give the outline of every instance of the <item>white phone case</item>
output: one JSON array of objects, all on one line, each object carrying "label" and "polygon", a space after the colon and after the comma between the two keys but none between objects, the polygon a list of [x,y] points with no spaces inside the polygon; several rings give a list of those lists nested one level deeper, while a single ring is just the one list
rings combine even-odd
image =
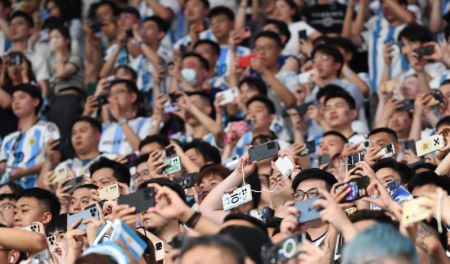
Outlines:
[{"label": "white phone case", "polygon": [[225,193],[222,197],[222,201],[224,210],[227,211],[231,209],[235,208],[252,200],[251,188],[252,187],[248,184],[239,188],[238,188],[231,193]]},{"label": "white phone case", "polygon": [[282,175],[283,177],[287,177],[288,176],[292,173],[294,169],[294,165],[290,159],[286,156],[282,158],[280,157],[276,160],[275,165],[278,170]]}]

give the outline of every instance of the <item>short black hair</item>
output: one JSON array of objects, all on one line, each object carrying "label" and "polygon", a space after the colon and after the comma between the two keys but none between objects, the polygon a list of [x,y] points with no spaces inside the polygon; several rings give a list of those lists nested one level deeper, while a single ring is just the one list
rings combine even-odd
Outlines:
[{"label": "short black hair", "polygon": [[182,186],[166,178],[165,178],[159,177],[161,178],[155,178],[147,180],[138,185],[138,190],[147,188],[147,185],[151,183],[157,184],[161,186],[165,186],[169,188],[178,194],[179,197],[187,204],[186,198],[186,194]]},{"label": "short black hair", "polygon": [[355,54],[357,50],[355,46],[352,41],[348,38],[346,38],[341,36],[338,36],[334,37],[329,37],[328,39],[328,43],[338,48],[342,48],[347,52],[351,52],[349,53]]},{"label": "short black hair", "polygon": [[276,109],[274,103],[267,97],[265,96],[257,95],[255,96],[254,96],[250,99],[249,100],[246,105],[247,109],[253,102],[260,102],[264,104],[270,114],[276,114]]},{"label": "short black hair", "polygon": [[376,172],[381,169],[385,168],[389,168],[393,170],[398,173],[400,177],[403,184],[407,184],[414,176],[415,174],[414,170],[413,170],[405,164],[401,163],[398,162],[391,158],[384,158],[386,159],[381,159],[379,160],[372,166],[374,171]]},{"label": "short black hair", "polygon": [[141,18],[139,11],[134,7],[132,6],[124,6],[124,7],[120,9],[118,15],[119,13],[119,15],[123,13],[130,14],[134,15],[134,16],[140,20]]},{"label": "short black hair", "polygon": [[412,164],[412,167],[410,163],[408,166],[409,166],[415,171],[419,170],[420,169],[425,169],[431,171],[435,171],[437,167],[435,164],[427,163],[420,163],[416,164]]},{"label": "short black hair", "polygon": [[341,66],[337,73],[337,76],[339,76],[341,71],[344,64],[344,59],[342,53],[334,46],[327,44],[318,44],[314,49],[311,56],[313,59],[317,52],[320,52],[328,55],[332,57],[335,63],[339,63],[342,65]]},{"label": "short black hair", "polygon": [[209,20],[210,20],[215,17],[221,15],[225,15],[230,21],[234,21],[235,17],[234,12],[229,8],[225,6],[217,6],[213,8],[212,8],[208,14],[208,16]]},{"label": "short black hair", "polygon": [[137,80],[137,74],[135,70],[133,68],[126,64],[121,64],[114,68],[114,74],[116,75],[118,71],[118,70],[123,69],[127,70],[131,75],[132,79],[133,80]]},{"label": "short black hair", "polygon": [[91,190],[95,190],[99,189],[99,187],[95,185],[90,183],[85,183],[87,184],[83,184],[76,187],[74,191],[80,189],[85,188]]},{"label": "short black hair", "polygon": [[403,39],[405,39],[411,42],[417,42],[424,43],[428,42],[433,41],[433,36],[431,31],[426,27],[416,24],[409,24],[400,32],[398,36],[398,40],[399,42]]},{"label": "short black hair", "polygon": [[292,182],[292,190],[295,191],[298,187],[298,186],[302,181],[310,179],[315,179],[324,181],[328,190],[329,191],[334,184],[338,182],[336,178],[330,173],[326,171],[316,168],[312,168],[310,169],[306,169],[302,171],[297,175],[296,176]]},{"label": "short black hair", "polygon": [[0,201],[3,200],[7,199],[12,200],[17,200],[17,196],[18,197],[16,194],[12,193],[2,193],[4,194],[0,194]]},{"label": "short black hair", "polygon": [[76,123],[81,122],[85,122],[89,124],[92,128],[100,133],[102,133],[102,126],[99,120],[91,117],[89,116],[81,116],[76,118],[72,125],[72,128]]},{"label": "short black hair", "polygon": [[157,143],[163,148],[164,148],[170,144],[169,140],[165,137],[161,135],[157,134],[155,135],[148,136],[141,140],[141,141],[139,145],[139,150],[146,145],[152,143]]},{"label": "short black hair", "polygon": [[356,109],[356,104],[354,99],[347,91],[343,90],[333,90],[335,91],[331,91],[325,96],[324,105],[330,100],[336,98],[340,98],[344,100],[348,104],[349,108],[353,110]]},{"label": "short black hair", "polygon": [[150,21],[154,22],[157,26],[159,31],[164,31],[162,32],[167,33],[170,27],[166,20],[158,16],[154,15],[146,18],[142,21],[142,24],[147,22]]},{"label": "short black hair", "polygon": [[19,195],[18,200],[22,198],[33,198],[37,200],[42,205],[41,208],[50,212],[53,218],[59,215],[61,207],[60,203],[57,196],[53,193],[45,189],[39,188],[29,188],[31,189],[26,189],[20,194]]},{"label": "short black hair", "polygon": [[150,155],[151,154],[145,154],[138,156],[138,157],[134,162],[133,160],[133,165],[136,166],[140,165],[141,163],[145,163],[147,162]]},{"label": "short black hair", "polygon": [[236,212],[238,213],[231,213],[226,216],[223,221],[225,223],[232,220],[243,220],[250,223],[251,224],[255,227],[259,229],[264,233],[268,235],[268,232],[266,227],[264,223],[260,220],[247,214]]},{"label": "short black hair", "polygon": [[376,128],[371,130],[368,135],[367,137],[369,138],[371,136],[380,133],[385,133],[392,137],[396,141],[394,142],[398,142],[398,138],[397,133],[393,130],[387,127],[379,127],[381,128]]},{"label": "short black hair", "polygon": [[8,8],[11,7],[11,1],[9,0],[4,0],[0,1],[2,4],[4,8]]},{"label": "short black hair", "polygon": [[[210,8],[210,4],[208,0],[200,0],[200,1],[206,9],[209,9]],[[186,0],[185,3],[186,6],[187,2],[191,1],[190,0]]]},{"label": "short black hair", "polygon": [[118,162],[109,159],[102,156],[99,160],[90,165],[89,170],[91,177],[96,171],[101,169],[104,168],[108,168],[112,170],[113,170],[113,175],[115,179],[119,182],[129,185],[130,181],[130,173],[128,168],[124,165]]},{"label": "short black hair", "polygon": [[399,226],[399,223],[395,221],[388,215],[383,211],[379,210],[359,210],[350,216],[351,223],[355,223],[361,221],[368,220],[372,220],[377,222],[378,223],[383,223],[388,224],[396,228],[400,227]]},{"label": "short black hair", "polygon": [[344,143],[348,143],[348,139],[341,133],[337,131],[331,130],[326,132],[325,132],[322,137],[323,138],[327,136],[335,136],[341,139]]},{"label": "short black hair", "polygon": [[438,130],[441,126],[446,125],[450,126],[450,116],[444,116],[446,117],[442,117],[437,123],[435,127],[435,130]]},{"label": "short black hair", "polygon": [[58,231],[61,231],[65,233],[67,230],[67,214],[60,214],[59,216],[53,217],[46,228],[46,235],[49,236]]},{"label": "short black hair", "polygon": [[186,151],[190,149],[196,149],[202,156],[205,162],[205,163],[209,163],[220,164],[221,162],[221,157],[220,152],[217,148],[206,142],[200,139],[194,139],[190,142],[183,146],[183,150]]},{"label": "short black hair", "polygon": [[408,190],[412,193],[413,190],[418,187],[430,184],[430,185],[434,185],[441,188],[447,192],[448,193],[450,193],[450,179],[445,175],[441,176],[437,175],[434,171],[427,171],[419,173],[412,178],[407,185]]},{"label": "short black hair", "polygon": [[110,87],[111,87],[117,84],[124,83],[128,91],[134,93],[139,97],[139,91],[137,87],[136,82],[131,80],[125,79],[114,79],[114,80],[110,82]]},{"label": "short black hair", "polygon": [[34,28],[34,22],[32,17],[27,13],[23,11],[19,10],[17,11],[16,11],[10,16],[9,21],[10,23],[14,18],[18,17],[22,17],[26,22],[28,27],[30,28]]},{"label": "short black hair", "polygon": [[17,195],[21,193],[24,189],[23,190],[22,186],[15,182],[8,182],[10,183],[1,184],[0,187],[7,186],[11,189],[12,193]]},{"label": "short black hair", "polygon": [[182,61],[183,60],[189,57],[193,57],[197,58],[200,62],[202,68],[208,71],[210,70],[210,66],[208,61],[200,54],[196,52],[192,51],[188,51],[190,52],[186,52],[182,57]]},{"label": "short black hair", "polygon": [[257,34],[255,38],[255,43],[260,38],[269,38],[275,41],[279,48],[283,48],[284,45],[283,44],[281,40],[281,39],[278,34],[272,31],[269,31],[265,30],[267,31],[262,31]]},{"label": "short black hair", "polygon": [[255,89],[257,90],[259,95],[266,96],[267,96],[268,93],[268,89],[266,83],[259,77],[255,77],[247,76],[249,77],[245,77],[239,82],[238,86],[239,90],[241,89],[242,85],[247,84],[250,88]]},{"label": "short black hair", "polygon": [[115,17],[116,16],[119,14],[119,8],[115,1],[109,0],[103,0],[99,2],[91,4],[91,7],[89,11],[89,17],[91,17],[93,19],[97,18],[95,13],[99,7],[103,6],[104,5],[108,5],[112,11]]},{"label": "short black hair", "polygon": [[282,45],[284,46],[290,40],[291,36],[291,34],[288,25],[284,22],[280,20],[274,19],[267,19],[264,24],[264,26],[271,24],[275,26],[278,30],[280,35],[287,37],[286,38],[286,42]]},{"label": "short black hair", "polygon": [[224,179],[230,175],[231,171],[223,165],[221,164],[206,164],[200,168],[199,173],[196,179],[196,184],[199,185],[204,178],[209,176],[212,175],[216,175]]},{"label": "short black hair", "polygon": [[198,46],[203,45],[209,45],[212,49],[214,53],[218,56],[220,55],[221,51],[221,49],[218,43],[214,41],[207,39],[200,39],[194,44],[193,49],[195,50]]},{"label": "short black hair", "polygon": [[234,239],[228,236],[218,235],[209,235],[205,236],[195,237],[188,240],[183,246],[178,259],[182,259],[185,254],[191,250],[199,246],[217,248],[223,251],[222,255],[228,254],[234,257],[237,264],[244,264],[245,262],[246,254],[242,248],[241,248],[239,243]]},{"label": "short black hair", "polygon": [[345,89],[338,85],[334,84],[330,84],[326,85],[320,89],[318,91],[316,95],[316,99],[319,103],[321,99],[321,98],[326,96],[329,93],[335,91],[345,91]]}]

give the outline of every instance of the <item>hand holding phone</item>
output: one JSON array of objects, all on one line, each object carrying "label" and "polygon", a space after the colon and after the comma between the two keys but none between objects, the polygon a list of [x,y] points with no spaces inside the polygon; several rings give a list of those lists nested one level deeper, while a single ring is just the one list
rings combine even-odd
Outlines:
[{"label": "hand holding phone", "polygon": [[278,142],[275,139],[274,141],[270,141],[263,144],[257,145],[252,147],[248,150],[249,156],[251,161],[259,161],[278,156],[278,152],[280,149]]},{"label": "hand holding phone", "polygon": [[86,220],[90,218],[94,218],[96,220],[100,220],[100,216],[98,210],[97,212],[97,207],[90,207],[78,213],[70,215],[67,216],[67,230],[81,219],[81,223],[77,226],[77,229],[81,230],[85,230],[88,226],[83,222]]},{"label": "hand holding phone", "polygon": [[116,184],[112,184],[114,185],[107,186],[98,190],[99,194],[99,198],[103,200],[113,200],[117,199],[120,195],[120,190],[118,185]]},{"label": "hand holding phone", "polygon": [[125,196],[120,196],[118,199],[118,204],[127,204],[131,207],[135,207],[136,209],[135,213],[140,213],[147,210],[148,208],[153,207],[154,207],[156,203],[155,198],[155,193],[154,188],[149,187],[147,188],[141,189],[133,193],[129,194]]},{"label": "hand holding phone", "polygon": [[286,177],[290,175],[294,170],[294,164],[287,155],[283,157],[279,157],[276,161],[275,164],[276,167],[283,177]]},{"label": "hand holding phone", "polygon": [[323,209],[320,207],[314,207],[312,206],[314,202],[318,200],[324,198],[315,197],[317,198],[312,198],[305,200],[297,202],[294,205],[295,209],[296,207],[300,213],[300,215],[298,219],[299,224],[301,224],[313,221],[320,219],[320,211]]},{"label": "hand holding phone", "polygon": [[336,194],[338,192],[344,188],[350,188],[351,191],[350,191],[344,199],[343,202],[352,202],[357,200],[368,195],[367,188],[369,186],[370,182],[370,178],[367,176],[362,176],[345,183],[343,183],[336,186],[335,190]]},{"label": "hand holding phone", "polygon": [[229,210],[237,207],[248,202],[252,201],[252,199],[251,186],[248,184],[246,185],[236,189],[231,193],[227,193],[223,194],[222,198],[222,202],[224,211],[228,211]]}]

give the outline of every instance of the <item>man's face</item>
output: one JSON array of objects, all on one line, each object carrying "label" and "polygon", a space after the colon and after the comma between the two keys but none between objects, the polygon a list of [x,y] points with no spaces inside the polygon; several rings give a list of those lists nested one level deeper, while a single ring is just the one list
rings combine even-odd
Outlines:
[{"label": "man's face", "polygon": [[112,169],[108,168],[101,168],[93,173],[91,176],[92,183],[100,188],[106,187],[114,184],[118,182],[117,181],[113,175],[114,175],[114,171]]},{"label": "man's face", "polygon": [[146,162],[145,162],[138,164],[138,166],[136,168],[136,173],[133,177],[133,180],[134,186],[138,186],[143,182],[152,178],[149,172]]},{"label": "man's face", "polygon": [[223,39],[228,38],[230,32],[234,27],[234,21],[230,21],[226,15],[218,15],[216,16],[211,18],[210,21],[210,27],[213,34],[217,39]]},{"label": "man's face", "polygon": [[10,30],[10,39],[13,41],[18,41],[28,39],[32,32],[32,28],[29,27],[24,17],[16,17],[10,22],[9,26]]},{"label": "man's face", "polygon": [[84,121],[81,121],[74,124],[72,128],[71,138],[71,142],[74,149],[77,155],[88,153],[91,151],[96,150],[100,139],[100,133],[93,128],[89,123]]},{"label": "man's face", "polygon": [[450,112],[450,82],[449,84],[445,84],[439,87],[439,89],[443,95],[444,97],[444,102],[446,106],[446,111]]},{"label": "man's face", "polygon": [[248,119],[252,119],[253,121],[253,128],[256,130],[268,130],[273,120],[274,116],[273,114],[270,114],[265,104],[259,101],[254,101],[248,106],[247,117]]},{"label": "man's face", "polygon": [[96,202],[93,198],[90,189],[86,188],[78,188],[73,192],[71,200],[70,199],[69,213],[74,214],[72,213],[77,213],[83,210],[88,206],[95,203]]},{"label": "man's face", "polygon": [[[142,213],[141,212],[142,225],[146,228],[156,229],[156,233],[158,233],[164,228],[168,225],[171,220],[164,218],[158,214],[146,211]],[[157,206],[161,206],[161,208],[168,205],[166,200],[163,201],[159,201]]]},{"label": "man's face", "polygon": [[314,67],[317,71],[320,77],[320,78],[325,79],[335,77],[337,77],[337,74],[342,65],[339,63],[334,61],[334,58],[329,55],[319,51],[314,54],[313,62],[314,66]]},{"label": "man's face", "polygon": [[426,194],[432,193],[436,193],[437,188],[436,185],[430,184],[426,184],[422,186],[418,186],[414,188],[411,194],[414,196],[412,197],[420,197],[425,195]]},{"label": "man's face", "polygon": [[342,98],[331,98],[326,102],[325,106],[324,117],[325,115],[325,120],[330,127],[334,129],[338,129],[350,125],[353,120],[356,116],[356,111],[350,108],[347,102]]},{"label": "man's face", "polygon": [[306,179],[308,180],[303,180],[297,187],[296,192],[301,191],[306,194],[301,197],[296,198],[296,200],[306,200],[310,198],[314,198],[318,196],[318,192],[314,191],[317,190],[327,190],[326,184],[324,181],[317,179]]},{"label": "man's face", "polygon": [[200,0],[188,0],[185,6],[184,13],[185,20],[189,23],[197,23],[201,22],[206,18],[208,11],[205,7]]},{"label": "man's face", "polygon": [[278,59],[281,53],[281,49],[276,42],[276,41],[270,38],[266,37],[261,37],[256,40],[255,45],[255,49],[257,58],[259,58],[261,62],[262,63],[267,67],[272,67],[278,64]]},{"label": "man's face", "polygon": [[2,214],[5,221],[5,223],[8,227],[12,227],[14,224],[14,210],[16,202],[16,200],[10,199],[3,199],[1,200],[0,201],[0,211]]},{"label": "man's face", "polygon": [[389,182],[396,180],[400,180],[401,178],[399,174],[397,172],[390,168],[384,168],[380,169],[375,173],[376,177],[386,184]]},{"label": "man's face", "polygon": [[28,93],[21,91],[15,91],[12,97],[12,102],[11,106],[14,113],[18,118],[26,117],[35,112],[35,107],[37,107],[39,103],[39,100],[37,99],[32,98]]},{"label": "man's face", "polygon": [[114,21],[114,13],[110,6],[105,4],[100,6],[96,9],[96,17],[98,17],[102,23],[106,23],[112,21]]},{"label": "man's face", "polygon": [[345,144],[345,143],[342,139],[337,136],[333,135],[328,135],[323,138],[319,145],[318,154],[321,155],[327,154],[331,157],[333,157],[337,154],[341,152]]},{"label": "man's face", "polygon": [[216,247],[206,246],[196,246],[184,254],[180,260],[179,264],[205,264],[209,263],[224,264],[237,264],[237,263],[234,257],[230,256],[230,254]]},{"label": "man's face", "polygon": [[46,225],[50,221],[51,217],[46,217],[46,214],[49,214],[49,212],[45,212],[44,209],[37,199],[29,197],[21,197],[17,202],[15,206],[14,213],[14,227],[25,227],[30,225],[34,222],[40,222]]},{"label": "man's face", "polygon": [[208,44],[200,44],[195,48],[195,52],[199,53],[200,55],[206,59],[211,67],[214,68],[218,59],[218,55],[214,52],[213,48]]},{"label": "man's face", "polygon": [[406,134],[410,134],[409,133],[411,126],[412,120],[408,112],[404,111],[396,111],[390,118],[388,122],[388,127],[395,131],[398,135]]},{"label": "man's face", "polygon": [[159,30],[158,25],[153,21],[146,21],[141,25],[140,30],[140,34],[143,40],[149,43],[156,43],[160,41],[164,36],[164,32],[160,31]]},{"label": "man's face", "polygon": [[245,83],[241,85],[239,89],[239,99],[243,105],[247,105],[245,104],[253,97],[257,95],[259,95],[258,90],[251,87],[246,83]]},{"label": "man's face", "polygon": [[139,23],[139,18],[134,15],[130,13],[121,13],[118,18],[118,25],[119,29],[126,30],[131,29],[136,25]]},{"label": "man's face", "polygon": [[200,202],[207,196],[212,189],[220,183],[223,179],[218,175],[211,174],[202,178],[202,180],[198,186],[197,189],[198,189],[199,197]]},{"label": "man's face", "polygon": [[395,146],[395,143],[393,139],[389,134],[382,132],[374,134],[370,136],[369,135],[370,144],[371,142],[371,147],[381,147],[385,146],[389,144],[394,144]]},{"label": "man's face", "polygon": [[193,148],[189,149],[185,152],[185,153],[188,158],[194,163],[198,166],[201,167],[206,163],[203,157],[197,149]]},{"label": "man's face", "polygon": [[195,85],[202,83],[203,83],[204,80],[206,76],[206,70],[202,67],[201,63],[198,58],[191,56],[184,58],[181,65],[182,67],[182,69],[191,69],[195,70],[196,74],[196,83]]},{"label": "man's face", "polygon": [[125,83],[119,83],[112,85],[110,91],[110,95],[108,99],[109,104],[114,104],[118,105],[118,106],[121,111],[125,111],[132,108],[133,105],[137,98],[136,94],[129,91],[127,88]]},{"label": "man's face", "polygon": [[157,142],[151,142],[141,147],[140,151],[140,155],[148,154],[154,151],[159,151],[163,149],[163,147]]}]

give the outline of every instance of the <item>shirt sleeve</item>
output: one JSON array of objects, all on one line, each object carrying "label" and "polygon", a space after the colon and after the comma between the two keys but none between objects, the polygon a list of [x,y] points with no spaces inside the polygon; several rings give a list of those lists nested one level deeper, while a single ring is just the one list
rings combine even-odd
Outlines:
[{"label": "shirt sleeve", "polygon": [[76,55],[71,55],[67,63],[72,64],[79,70],[83,68],[83,62],[81,58],[82,57],[80,57]]},{"label": "shirt sleeve", "polygon": [[49,80],[50,76],[48,66],[46,60],[42,56],[38,54],[35,54],[31,57],[33,57],[32,64],[33,72],[35,73],[37,82],[38,81],[44,81]]},{"label": "shirt sleeve", "polygon": [[6,151],[6,140],[3,140],[2,145],[1,143],[0,154],[0,162],[6,161],[7,160]]},{"label": "shirt sleeve", "polygon": [[145,137],[149,135],[152,128],[152,119],[150,118],[143,118],[139,121],[142,122],[144,122],[138,127],[138,131],[136,131],[136,135],[137,133],[140,139],[144,139]]},{"label": "shirt sleeve", "polygon": [[60,133],[58,127],[53,123],[49,122],[46,124],[45,131],[44,142],[42,143],[46,144],[50,141],[53,140],[60,139]]}]

